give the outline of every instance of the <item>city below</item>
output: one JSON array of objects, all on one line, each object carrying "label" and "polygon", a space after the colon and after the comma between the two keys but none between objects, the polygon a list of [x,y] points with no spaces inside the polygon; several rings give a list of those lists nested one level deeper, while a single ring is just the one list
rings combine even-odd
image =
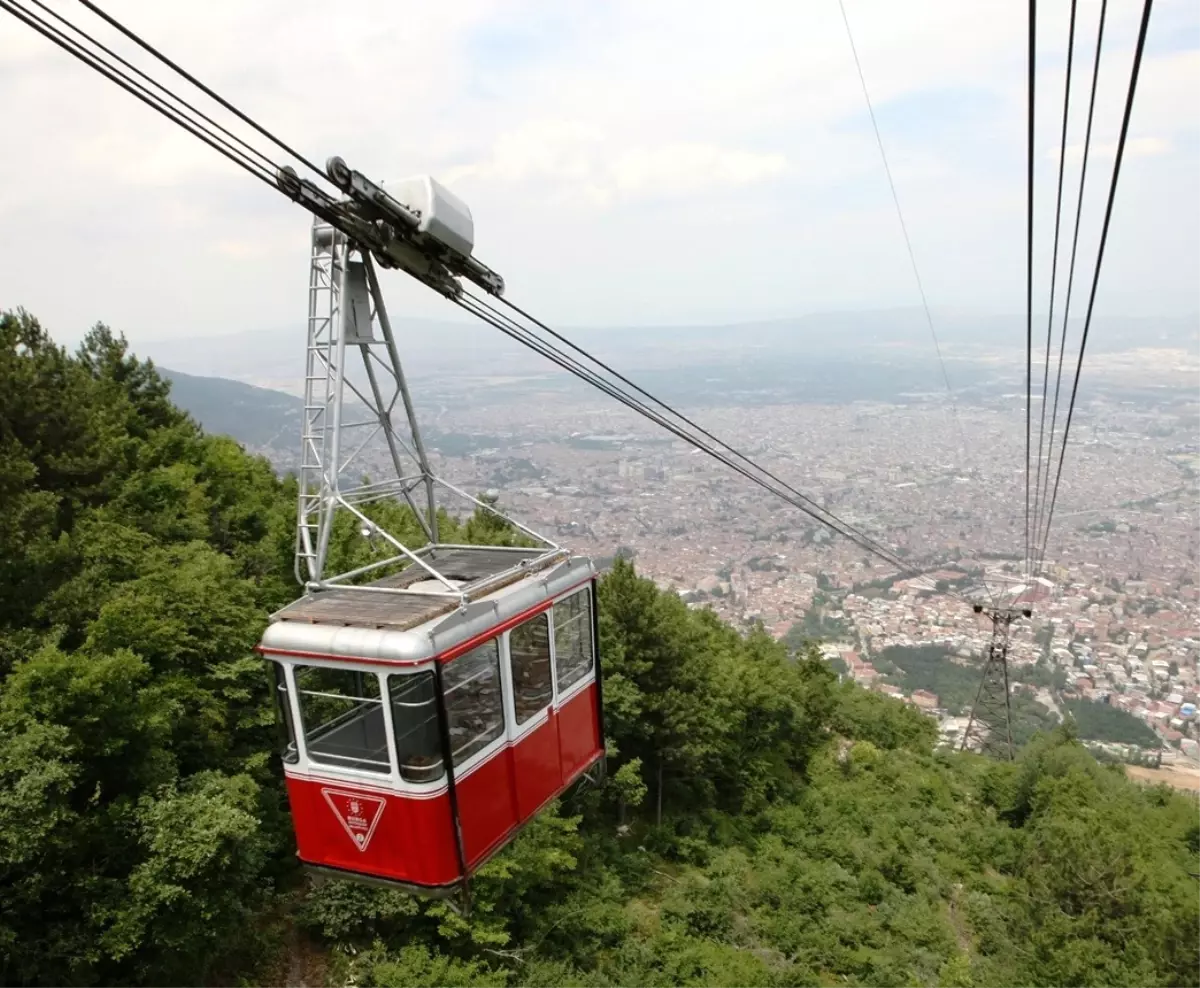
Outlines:
[{"label": "city below", "polygon": [[[1133,348],[1096,356],[1092,381],[1076,409],[1040,576],[1025,584],[1024,368],[996,349],[960,347],[949,373],[964,385],[952,400],[910,351],[879,353],[853,367],[826,356],[827,368],[727,349],[689,355],[674,371],[641,353],[648,370],[634,377],[714,434],[905,560],[906,572],[884,562],[603,395],[524,363],[495,362],[416,378],[417,410],[436,473],[465,490],[494,492],[502,510],[548,537],[605,565],[619,555],[633,560],[640,574],[744,629],[756,623],[791,645],[815,638],[840,672],[871,688],[904,698],[938,719],[947,744],[960,743],[970,704],[940,696],[894,659],[906,650],[936,648],[945,663],[978,680],[993,627],[971,604],[1019,604],[1033,613],[1013,623],[1009,655],[1013,696],[1026,696],[1051,723],[1073,702],[1100,703],[1127,713],[1150,729],[1134,742],[1090,742],[1116,760],[1154,765],[1196,762],[1200,596],[1196,578],[1200,457],[1194,345],[1180,350]],[[1033,525],[1043,530],[1060,451],[1064,407],[1048,410],[1041,431],[1056,438],[1033,471]],[[284,471],[297,468],[295,418],[268,441],[246,442]],[[385,477],[392,464],[378,442],[357,459],[365,477]],[[840,395],[828,382],[840,373],[847,383]],[[1042,409],[1033,407],[1035,441]]]}]

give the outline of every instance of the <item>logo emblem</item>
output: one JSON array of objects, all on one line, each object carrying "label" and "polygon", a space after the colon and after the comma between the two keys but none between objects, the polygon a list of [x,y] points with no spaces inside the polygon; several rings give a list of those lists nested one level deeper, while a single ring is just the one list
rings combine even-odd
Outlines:
[{"label": "logo emblem", "polygon": [[322,788],[321,792],[325,800],[358,850],[362,852],[366,850],[381,818],[387,802],[383,797],[376,797],[329,788]]}]

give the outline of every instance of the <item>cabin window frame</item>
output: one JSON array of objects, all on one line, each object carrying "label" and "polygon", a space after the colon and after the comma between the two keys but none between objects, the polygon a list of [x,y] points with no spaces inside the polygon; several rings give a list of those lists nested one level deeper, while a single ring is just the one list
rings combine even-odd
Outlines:
[{"label": "cabin window frame", "polygon": [[[507,660],[505,664],[507,676],[505,691],[506,707],[506,718],[510,737],[514,739],[522,737],[536,729],[547,721],[557,702],[557,679],[554,661],[552,606],[531,615],[519,624],[504,633],[504,650]],[[547,657],[550,675],[550,693],[544,705],[521,721],[517,721],[515,669],[513,663],[511,635],[515,632],[539,620],[546,620]]]},{"label": "cabin window frame", "polygon": [[[439,701],[444,699],[440,694],[440,682],[432,662],[413,668],[390,668],[381,673],[387,700],[391,756],[396,769],[398,785],[406,791],[419,792],[444,789],[448,784],[446,765],[447,761],[442,730],[442,721],[439,709]],[[399,747],[400,735],[396,730],[394,709],[391,689],[393,680],[400,681],[402,677],[410,678],[423,675],[429,677],[431,697],[428,703],[432,706],[431,720],[435,738],[435,750],[440,771],[435,778],[421,782],[406,778],[403,771]]]},{"label": "cabin window frame", "polygon": [[[360,769],[312,759],[302,735],[296,737],[299,761],[285,763],[287,772],[318,777],[339,778],[348,783],[404,795],[429,796],[443,792],[449,783],[445,771],[436,782],[422,783],[409,782],[400,774],[398,755],[394,745],[395,730],[391,704],[387,698],[387,680],[390,675],[428,672],[434,675],[435,691],[438,678],[434,669],[437,658],[432,656],[411,664],[372,664],[307,656],[300,658],[270,656],[269,661],[275,662],[286,671],[291,715],[294,723],[302,723],[294,673],[297,667],[319,666],[323,668],[348,669],[379,677],[385,724],[389,739],[388,747],[390,771],[386,773]],[[439,753],[444,756],[438,717]],[[455,778],[461,775],[460,766],[455,768]]]},{"label": "cabin window frame", "polygon": [[454,779],[459,782],[508,744],[510,719],[512,710],[511,683],[508,673],[506,634],[495,634],[473,647],[442,662],[441,684],[446,715],[446,732],[450,731],[453,725],[451,702],[453,687],[447,683],[447,676],[458,662],[482,648],[495,643],[497,676],[500,704],[500,730],[497,735],[460,762],[456,762],[452,740],[449,758]]},{"label": "cabin window frame", "polygon": [[278,734],[277,744],[280,757],[285,766],[299,765],[304,755],[295,729],[296,717],[293,701],[293,687],[290,674],[290,663],[269,659],[271,687]]},{"label": "cabin window frame", "polygon": [[[352,663],[307,658],[290,663],[289,677],[299,729],[298,740],[302,744],[305,764],[316,772],[341,774],[380,784],[385,778],[394,788],[399,779],[398,769],[390,737],[392,733],[390,703],[386,701],[386,685],[379,670]],[[374,678],[379,691],[378,701],[368,697],[346,698],[369,702],[379,702],[385,735],[386,768],[381,761],[377,769],[326,758],[318,754],[315,758],[309,744],[308,731],[304,718],[302,694],[315,692],[303,690],[297,681],[297,672],[308,668],[329,669]],[[365,763],[370,760],[364,758],[357,761]]]},{"label": "cabin window frame", "polygon": [[[555,687],[555,704],[556,708],[573,698],[596,679],[596,661],[598,644],[595,639],[594,628],[594,616],[596,604],[594,588],[594,581],[589,581],[586,585],[572,590],[555,599],[551,611],[551,643],[552,665]],[[560,685],[562,678],[560,672],[558,646],[558,624],[554,614],[565,602],[581,595],[585,595],[588,609],[574,619],[580,620],[586,636],[590,644],[589,666],[586,672],[563,690]]]}]

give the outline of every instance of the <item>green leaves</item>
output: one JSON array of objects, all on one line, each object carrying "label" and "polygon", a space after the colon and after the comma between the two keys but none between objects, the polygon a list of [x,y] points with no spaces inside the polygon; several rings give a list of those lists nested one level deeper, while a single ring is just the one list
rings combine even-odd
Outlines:
[{"label": "green leaves", "polygon": [[816,662],[791,662],[784,648],[759,630],[745,639],[706,611],[691,611],[676,595],[659,592],[651,581],[637,577],[631,564],[619,559],[600,585],[600,633],[605,675],[605,707],[608,730],[624,758],[641,760],[643,779],[657,806],[660,773],[666,810],[685,805],[691,813],[708,806],[734,811],[759,809],[792,786],[812,750],[822,741],[832,679]]},{"label": "green leaves", "polygon": [[277,784],[265,767],[272,721],[263,668],[250,651],[261,630],[265,604],[278,603],[286,579],[279,539],[295,507],[283,501],[286,491],[265,462],[248,458],[229,440],[208,438],[168,401],[168,387],[150,363],[128,356],[125,341],[98,325],[73,358],[54,346],[31,316],[0,314],[0,575],[0,877],[0,980],[21,982],[190,981],[233,945],[277,869],[267,857],[286,852],[277,795],[265,793],[247,771],[273,787]]},{"label": "green leaves", "polygon": [[367,988],[437,988],[448,984],[463,988],[502,988],[510,983],[508,972],[491,970],[479,961],[467,961],[445,956],[422,945],[410,945],[390,954],[381,948],[365,955],[355,967],[361,978],[358,983]]},{"label": "green leaves", "polygon": [[198,980],[217,948],[226,947],[259,904],[262,892],[259,876],[264,866],[267,847],[258,818],[258,785],[246,775],[228,777],[212,771],[193,775],[182,789],[172,785],[139,800],[135,818],[138,840],[145,855],[125,880],[126,895],[118,907],[100,912],[102,949],[112,961],[133,960],[140,975],[182,981]]}]

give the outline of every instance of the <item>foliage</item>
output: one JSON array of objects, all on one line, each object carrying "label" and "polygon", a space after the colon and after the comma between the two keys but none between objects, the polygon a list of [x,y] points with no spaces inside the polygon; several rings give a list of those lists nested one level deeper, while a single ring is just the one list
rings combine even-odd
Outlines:
[{"label": "foliage", "polygon": [[876,666],[891,664],[902,674],[895,680],[907,690],[923,689],[936,694],[942,707],[953,714],[965,711],[974,702],[982,669],[978,664],[964,665],[954,661],[952,649],[937,645],[918,646],[892,646],[882,650]]},{"label": "foliage", "polygon": [[[760,628],[743,635],[643,579],[620,557],[599,588],[610,782],[569,794],[542,814],[473,879],[471,918],[395,891],[333,881],[308,885],[296,873],[274,739],[268,680],[251,650],[268,612],[289,599],[295,486],[226,438],[210,436],[170,404],[167,383],[102,325],[71,355],[56,347],[28,314],[0,316],[0,685],[0,982],[15,984],[166,984],[263,981],[258,964],[275,961],[279,925],[326,955],[334,983],[397,985],[1197,984],[1196,807],[1177,793],[1139,787],[1092,759],[1067,728],[1033,738],[1015,765],[934,751],[935,724],[906,705],[837,680],[810,646],[775,643]],[[480,511],[469,519],[439,518],[448,539],[515,543],[520,536]],[[336,566],[364,565],[374,550],[347,523],[330,546]],[[373,517],[420,539],[416,517],[395,505],[375,505]]]},{"label": "foliage", "polygon": [[1099,703],[1082,699],[1063,700],[1063,705],[1073,718],[1077,726],[1078,735],[1081,739],[1129,744],[1150,748],[1157,748],[1162,744],[1157,734],[1143,721],[1124,710],[1104,703]]},{"label": "foliage", "polygon": [[784,641],[792,648],[798,650],[803,649],[809,642],[828,640],[843,640],[851,631],[844,619],[831,617],[826,612],[826,606],[814,598],[813,606],[805,612],[803,619],[791,626],[785,636]]}]

